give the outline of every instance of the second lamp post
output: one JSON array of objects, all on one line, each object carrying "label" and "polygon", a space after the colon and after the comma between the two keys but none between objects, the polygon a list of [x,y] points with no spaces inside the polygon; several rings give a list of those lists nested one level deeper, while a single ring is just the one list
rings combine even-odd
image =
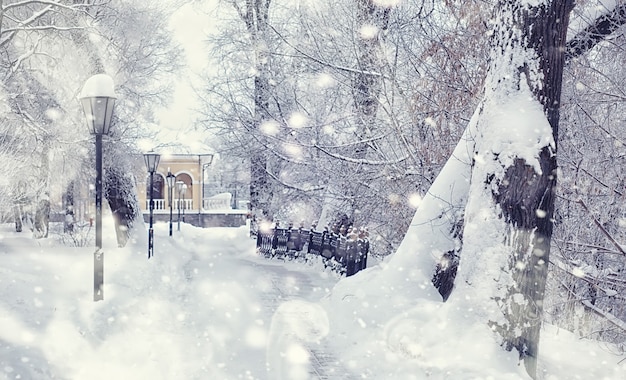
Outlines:
[{"label": "second lamp post", "polygon": [[172,213],[173,209],[172,205],[173,199],[173,194],[172,194],[175,182],[176,176],[172,174],[169,168],[168,169],[168,173],[166,177],[167,184],[168,186],[168,200],[170,212],[169,219],[169,236],[172,236]]},{"label": "second lamp post", "polygon": [[186,190],[186,184],[182,181],[176,181],[176,185],[178,193],[178,200],[177,204],[178,210],[178,219],[177,224],[178,224],[177,228],[179,232],[180,230],[180,224],[181,218],[180,214],[181,206],[181,195],[183,195]]},{"label": "second lamp post", "polygon": [[154,190],[154,173],[156,172],[160,159],[160,155],[152,151],[151,152],[144,154],[144,158],[148,172],[150,173],[149,208],[150,215],[149,218],[148,246],[148,258],[151,258],[153,255],[153,244],[154,240],[153,221],[154,199],[153,200]]}]

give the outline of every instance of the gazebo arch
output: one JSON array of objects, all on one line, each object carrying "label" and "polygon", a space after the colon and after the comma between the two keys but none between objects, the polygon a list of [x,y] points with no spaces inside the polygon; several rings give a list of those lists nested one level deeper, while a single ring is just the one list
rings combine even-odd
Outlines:
[{"label": "gazebo arch", "polygon": [[[181,202],[182,202],[180,207],[186,209],[194,209],[193,201],[194,197],[193,184],[193,178],[191,174],[185,171],[180,172],[176,173],[176,182],[181,181],[186,184],[187,188],[184,197],[184,201],[181,197]],[[174,194],[178,200],[179,195],[177,190],[174,190]],[[177,204],[177,201],[174,201],[174,204]]]}]

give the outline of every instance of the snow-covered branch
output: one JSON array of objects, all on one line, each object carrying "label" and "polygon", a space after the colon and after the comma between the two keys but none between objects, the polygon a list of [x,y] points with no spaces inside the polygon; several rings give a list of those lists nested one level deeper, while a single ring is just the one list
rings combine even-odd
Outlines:
[{"label": "snow-covered branch", "polygon": [[626,4],[616,5],[616,7],[607,13],[597,18],[594,22],[571,38],[566,45],[566,59],[570,60],[583,54],[591,49],[608,36],[616,31],[620,27],[626,23]]},{"label": "snow-covered branch", "polygon": [[598,245],[587,243],[585,242],[560,239],[555,238],[553,241],[570,246],[575,246],[588,249],[588,251],[578,251],[581,253],[586,253],[597,252],[605,254],[610,254],[621,255],[621,252],[609,249],[605,247]]},{"label": "snow-covered branch", "polygon": [[63,31],[78,30],[85,29],[82,27],[63,27],[52,25],[44,25],[46,26],[42,26],[22,27],[8,28],[4,30],[7,33],[23,31],[37,31],[48,30]]},{"label": "snow-covered branch", "polygon": [[48,7],[55,7],[72,10],[76,10],[77,7],[83,6],[87,6],[89,4],[82,4],[66,5],[61,3],[60,0],[56,1],[50,0],[25,0],[21,1],[4,5],[2,5],[2,10],[5,11],[14,8],[18,8],[23,6],[35,4],[48,5]]},{"label": "snow-covered branch", "polygon": [[351,73],[356,73],[364,75],[379,77],[383,76],[381,72],[366,71],[355,68],[337,65],[329,61],[320,59],[309,54],[305,52],[290,42],[279,33],[272,25],[268,26],[290,47],[299,54],[302,56],[299,58],[305,58],[326,67],[332,68],[336,70]]},{"label": "snow-covered branch", "polygon": [[581,302],[584,306],[588,308],[597,314],[601,316],[614,325],[624,331],[626,331],[626,323],[618,318],[612,314],[601,309],[597,307],[587,300],[581,300]]},{"label": "snow-covered branch", "polygon": [[0,37],[0,47],[2,47],[12,40],[15,36],[17,32],[15,31],[11,32],[7,32],[5,36],[5,33],[2,33],[2,37]]},{"label": "snow-covered branch", "polygon": [[365,164],[374,166],[375,165],[383,165],[396,164],[406,160],[410,157],[405,155],[406,156],[390,161],[385,160],[383,161],[377,161],[365,159],[358,159],[334,153],[331,152],[316,144],[313,146],[330,157],[344,161],[356,164]]},{"label": "snow-covered branch", "polygon": [[[592,303],[590,300],[582,298],[571,289],[562,283],[561,285],[579,302],[617,327],[626,332],[626,323],[611,313],[603,310]],[[569,265],[559,260],[550,259],[550,263],[564,272],[574,277],[579,278],[588,283],[596,289],[601,291],[609,297],[613,297],[617,296],[617,292],[600,287],[593,281],[585,275],[581,275],[576,273],[569,268]]]},{"label": "snow-covered branch", "polygon": [[616,248],[622,255],[626,255],[626,251],[624,249],[604,227],[595,217],[591,212],[585,203],[582,199],[578,199],[578,203],[587,211],[594,222],[594,223],[607,238]]},{"label": "snow-covered branch", "polygon": [[34,13],[28,18],[24,20],[19,22],[20,25],[26,26],[31,24],[40,18],[53,9],[53,7],[51,6],[46,6],[46,7]]}]

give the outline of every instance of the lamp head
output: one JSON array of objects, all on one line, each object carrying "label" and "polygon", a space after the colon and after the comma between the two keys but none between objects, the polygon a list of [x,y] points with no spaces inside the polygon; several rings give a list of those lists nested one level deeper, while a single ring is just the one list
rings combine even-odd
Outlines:
[{"label": "lamp head", "polygon": [[175,180],[176,176],[172,174],[169,168],[168,167],[168,172],[166,177],[166,181],[169,189],[172,189],[175,183]]},{"label": "lamp head", "polygon": [[87,121],[87,125],[91,133],[95,135],[108,135],[110,131],[111,123],[115,101],[118,98],[114,91],[114,83],[111,77],[105,74],[98,74],[91,77],[85,82],[80,95],[80,99]]},{"label": "lamp head", "polygon": [[144,159],[146,166],[147,169],[149,173],[153,173],[157,171],[157,169],[160,159],[160,154],[153,152],[155,151],[151,151],[149,152],[144,154]]}]

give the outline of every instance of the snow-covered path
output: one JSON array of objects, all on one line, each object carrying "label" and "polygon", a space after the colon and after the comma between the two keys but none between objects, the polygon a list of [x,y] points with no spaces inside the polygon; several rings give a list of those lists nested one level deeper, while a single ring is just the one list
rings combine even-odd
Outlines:
[{"label": "snow-covered path", "polygon": [[[329,292],[338,279],[334,274],[296,262],[271,261],[254,255],[240,255],[241,247],[237,244],[216,243],[217,250],[204,250],[200,247],[193,249],[194,258],[186,267],[187,278],[193,283],[196,279],[202,281],[199,267],[208,262],[216,263],[216,257],[228,259],[212,265],[207,276],[213,278],[221,272],[237,273],[247,291],[243,293],[251,298],[244,302],[254,305],[247,315],[247,320],[239,322],[242,326],[255,326],[246,332],[244,345],[239,345],[240,352],[233,352],[228,361],[232,363],[245,363],[251,367],[246,370],[246,374],[257,374],[258,378],[285,379],[303,378],[310,379],[344,380],[354,378],[325,343],[324,338],[328,331],[328,319],[321,308],[307,301],[317,302]],[[288,372],[300,364],[307,374]],[[272,366],[287,367],[287,372],[278,375]],[[242,376],[241,372],[235,370],[234,376]],[[238,268],[221,268],[231,264]],[[199,242],[206,243],[206,237],[202,237]],[[266,373],[268,363],[270,367],[267,375]]]},{"label": "snow-covered path", "polygon": [[33,242],[26,233],[16,234],[3,225],[0,240],[0,379],[112,379],[273,379],[286,378],[319,379],[348,379],[345,369],[322,342],[328,330],[328,320],[316,302],[326,295],[337,281],[337,277],[305,264],[265,260],[254,255],[254,242],[245,236],[245,229],[225,229],[203,230],[184,225],[181,232],[170,238],[165,225],[156,225],[155,257],[147,261],[142,238],[123,249],[105,246],[105,301],[92,302],[92,248],[67,248],[50,239]]},{"label": "snow-covered path", "polygon": [[[9,225],[0,225],[0,379],[153,380],[279,380],[424,379],[528,379],[514,354],[503,351],[493,341],[487,327],[446,304],[425,298],[414,283],[407,282],[407,275],[385,263],[338,282],[337,276],[314,264],[274,261],[258,257],[245,228],[200,229],[185,225],[170,238],[165,224],[156,224],[154,258],[147,259],[147,234],[141,233],[125,249],[116,248],[111,226],[105,228],[105,254],[104,301],[93,302],[93,248],[68,248],[52,238],[34,241],[28,233],[16,234]],[[547,325],[542,333],[542,366],[546,380],[609,379],[622,380],[626,364],[623,353],[614,347],[587,340]]]}]

